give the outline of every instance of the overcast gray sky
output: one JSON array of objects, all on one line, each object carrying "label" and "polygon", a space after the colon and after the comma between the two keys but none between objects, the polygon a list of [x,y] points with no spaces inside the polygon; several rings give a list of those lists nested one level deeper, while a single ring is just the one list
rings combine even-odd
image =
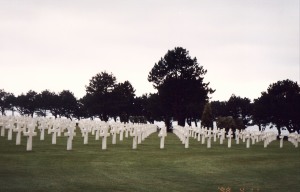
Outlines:
[{"label": "overcast gray sky", "polygon": [[129,80],[136,90],[136,95],[140,96],[144,93],[155,92],[151,83],[147,82],[147,77],[154,64],[170,50],[177,46],[188,49],[192,57],[197,57],[199,63],[208,71],[204,78],[216,92],[211,96],[213,100],[228,100],[231,94],[252,99],[259,97],[261,92],[266,90],[269,84],[274,83],[279,80],[290,79],[299,83],[300,64],[299,57],[299,0],[106,0],[0,0],[0,88],[17,95],[32,90],[39,92],[46,89],[57,92],[67,89],[73,92],[78,99],[85,94],[85,87],[93,76],[104,70],[115,75],[118,82]]}]

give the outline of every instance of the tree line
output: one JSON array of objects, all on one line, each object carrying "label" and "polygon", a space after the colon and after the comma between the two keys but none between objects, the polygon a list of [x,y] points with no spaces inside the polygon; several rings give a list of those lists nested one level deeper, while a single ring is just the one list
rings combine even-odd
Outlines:
[{"label": "tree line", "polygon": [[184,126],[187,122],[190,126],[192,122],[197,123],[201,120],[203,126],[212,127],[212,123],[215,119],[219,127],[238,129],[242,129],[249,125],[259,125],[260,128],[270,123],[274,124],[280,132],[280,127],[285,127],[290,131],[299,130],[300,126],[300,89],[298,83],[287,79],[273,83],[260,96],[252,102],[249,98],[244,98],[234,95],[231,96],[228,101],[210,101],[209,95],[213,94],[215,90],[210,87],[209,84],[204,82],[204,77],[207,72],[198,62],[196,57],[192,58],[187,50],[181,47],[176,47],[172,50],[170,50],[156,63],[155,63],[148,76],[148,81],[152,83],[157,92],[152,94],[145,94],[141,96],[135,96],[135,90],[129,81],[118,83],[114,75],[105,71],[98,73],[90,79],[89,83],[86,87],[86,94],[78,100],[71,91],[67,90],[58,93],[52,92],[47,89],[39,93],[32,90],[18,96],[0,89],[0,108],[3,116],[7,110],[16,111],[23,115],[33,116],[35,114],[39,116],[45,116],[50,113],[55,117],[78,118],[99,118],[104,121],[108,121],[109,117],[116,120],[119,116],[121,122],[136,122],[141,123],[159,121],[164,121],[169,131],[170,130],[172,121],[178,121],[179,125]]}]

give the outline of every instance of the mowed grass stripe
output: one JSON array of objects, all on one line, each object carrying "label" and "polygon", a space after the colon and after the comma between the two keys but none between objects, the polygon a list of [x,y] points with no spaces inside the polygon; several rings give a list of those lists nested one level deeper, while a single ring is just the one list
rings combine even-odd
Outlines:
[{"label": "mowed grass stripe", "polygon": [[95,136],[90,135],[88,144],[84,145],[82,136],[77,128],[77,134],[73,141],[73,151],[66,151],[67,137],[58,137],[56,146],[51,144],[51,135],[45,134],[45,141],[40,141],[37,135],[33,140],[33,151],[26,152],[26,138],[22,137],[21,146],[15,146],[15,133],[12,141],[8,141],[6,137],[0,137],[0,191],[220,191],[220,187],[229,188],[233,191],[245,190],[243,191],[300,191],[300,149],[295,147],[286,140],[282,149],[279,148],[279,141],[273,141],[267,148],[263,148],[262,141],[246,149],[246,144],[242,142],[237,146],[233,140],[232,148],[227,148],[227,141],[222,146],[218,142],[212,142],[212,148],[208,149],[203,145],[190,137],[190,148],[186,149],[175,135],[169,133],[166,138],[165,149],[159,149],[159,138],[155,132],[138,146],[137,150],[132,150],[132,138],[126,138],[120,142],[118,137],[116,146],[111,144],[111,135],[108,139],[108,147],[106,151],[101,150],[101,139],[95,142]]}]

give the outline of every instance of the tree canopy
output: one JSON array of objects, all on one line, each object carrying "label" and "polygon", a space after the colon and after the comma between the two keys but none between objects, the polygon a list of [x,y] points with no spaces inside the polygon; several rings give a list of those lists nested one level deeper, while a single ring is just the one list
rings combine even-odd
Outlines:
[{"label": "tree canopy", "polygon": [[272,123],[276,125],[279,132],[281,132],[280,128],[285,127],[291,132],[296,130],[299,131],[300,129],[300,88],[297,83],[287,79],[287,80],[278,81],[268,86],[267,92],[262,92],[262,96],[254,101],[254,120],[257,124],[261,124],[266,125],[264,124]]},{"label": "tree canopy", "polygon": [[[165,117],[165,122],[168,123],[171,117],[178,121],[178,124],[184,126],[187,118],[196,118],[200,119],[205,103],[207,103],[209,98],[208,94],[215,92],[209,87],[209,83],[203,83],[204,75],[208,72],[203,67],[199,65],[196,58],[191,58],[188,51],[181,47],[176,47],[172,50],[169,50],[164,57],[157,62],[149,73],[148,77],[148,81],[153,83],[154,88],[158,89],[158,95],[162,105],[162,109]],[[195,106],[192,109],[191,106]]]},{"label": "tree canopy", "polygon": [[135,91],[133,87],[129,81],[126,81],[122,83],[116,83],[116,78],[113,74],[109,74],[106,72],[101,72],[92,77],[88,86],[86,86],[86,94],[83,100],[84,106],[85,104],[89,115],[101,118],[101,120],[108,121],[109,117],[113,117],[116,121],[116,117],[120,117],[122,122],[129,122],[129,116],[132,114],[135,95]]}]

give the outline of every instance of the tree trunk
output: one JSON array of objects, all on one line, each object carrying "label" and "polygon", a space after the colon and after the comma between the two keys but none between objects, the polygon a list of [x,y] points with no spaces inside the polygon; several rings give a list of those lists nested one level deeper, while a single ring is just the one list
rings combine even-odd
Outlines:
[{"label": "tree trunk", "polygon": [[178,119],[178,125],[184,127],[185,125],[185,117],[182,115],[180,115]]},{"label": "tree trunk", "polygon": [[171,118],[169,117],[165,117],[165,121],[164,119],[165,123],[165,125],[167,129],[167,132],[172,132],[172,125]]},{"label": "tree trunk", "polygon": [[190,127],[192,123],[192,119],[191,118],[187,118],[187,123]]}]

